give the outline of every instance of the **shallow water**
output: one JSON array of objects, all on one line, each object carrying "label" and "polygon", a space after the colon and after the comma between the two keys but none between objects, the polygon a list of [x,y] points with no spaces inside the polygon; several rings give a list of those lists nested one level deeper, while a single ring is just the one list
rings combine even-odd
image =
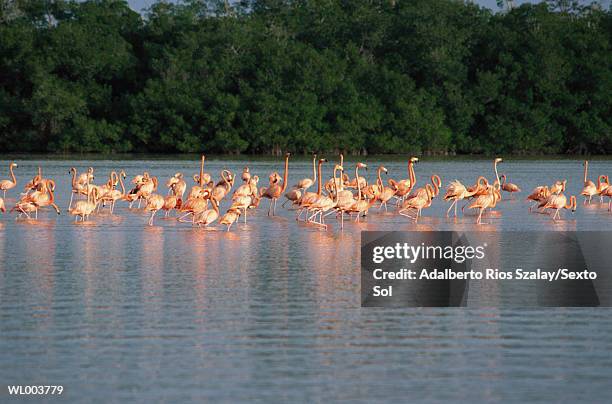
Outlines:
[{"label": "shallow water", "polygon": [[[360,309],[360,230],[609,230],[612,218],[603,204],[579,205],[575,215],[565,210],[562,221],[554,223],[548,215],[528,214],[524,197],[536,186],[567,178],[569,194],[578,194],[582,186],[582,164],[577,160],[506,161],[498,167],[524,190],[515,200],[507,200],[478,227],[473,212],[456,220],[444,218],[446,204],[438,198],[417,225],[396,214],[373,211],[362,224],[346,223],[342,233],[330,215],[328,232],[295,222],[293,213],[277,206],[278,217],[268,218],[266,200],[256,213],[227,232],[199,229],[158,216],[153,227],[146,226],[147,216],[120,203],[113,216],[103,213],[82,224],[74,224],[72,217],[45,210],[37,221],[15,220],[15,214],[0,216],[0,380],[2,384],[64,384],[64,398],[73,401],[135,400],[139,401],[234,400],[248,401],[401,400],[522,401],[526,400],[599,401],[608,396],[612,359],[612,317],[609,309]],[[146,169],[163,182],[178,170],[189,176],[198,171],[198,161],[60,161],[24,160],[15,171],[21,188],[42,164],[44,176],[56,180],[58,205],[65,211],[70,193],[69,166],[96,168],[96,183],[102,183],[109,170],[123,168],[130,177]],[[492,162],[482,160],[424,161],[415,166],[420,185],[432,172],[440,174],[445,185],[454,178],[471,185],[481,173],[492,179]],[[258,160],[248,166],[266,182],[271,170],[283,171],[281,160]],[[311,173],[308,160],[290,162],[290,185]],[[239,174],[245,161],[207,161],[206,172],[215,173],[226,167]],[[612,173],[612,160],[592,161],[589,178]],[[407,178],[405,162],[385,161],[391,178]],[[15,189],[7,194],[7,207],[14,205]],[[373,181],[376,161],[372,159],[367,175]],[[325,178],[331,175],[332,163],[326,164]],[[344,163],[354,176],[354,161]],[[6,388],[0,385],[0,399],[6,399]]]}]

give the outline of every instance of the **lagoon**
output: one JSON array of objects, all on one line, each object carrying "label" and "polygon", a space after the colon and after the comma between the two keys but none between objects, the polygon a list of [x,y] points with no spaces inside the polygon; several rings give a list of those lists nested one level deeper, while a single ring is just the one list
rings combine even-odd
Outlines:
[{"label": "lagoon", "polygon": [[[278,401],[289,402],[347,400],[358,402],[444,400],[479,401],[597,401],[608,395],[612,356],[612,318],[609,309],[460,309],[452,308],[412,309],[360,308],[360,230],[610,230],[612,216],[602,204],[583,205],[580,197],[577,213],[563,212],[563,220],[555,223],[547,215],[529,214],[524,198],[534,186],[567,178],[569,194],[578,194],[582,185],[582,166],[579,160],[507,160],[498,168],[524,190],[514,200],[503,200],[497,212],[486,217],[484,226],[476,226],[474,213],[455,219],[444,218],[447,205],[438,198],[417,225],[393,212],[379,213],[376,208],[362,224],[346,222],[342,232],[332,218],[327,232],[295,221],[295,212],[277,207],[278,217],[268,217],[266,200],[245,224],[239,222],[230,232],[199,229],[158,215],[154,227],[147,226],[147,214],[120,203],[112,216],[105,212],[77,225],[65,212],[70,194],[69,167],[95,167],[96,183],[104,182],[109,171],[124,168],[130,178],[146,169],[162,182],[179,170],[189,177],[198,171],[197,160],[18,160],[17,177],[19,190],[41,164],[44,176],[55,179],[60,216],[47,209],[35,223],[5,213],[0,219],[0,378],[3,384],[63,384],[63,399],[71,401]],[[454,178],[471,185],[481,173],[492,177],[492,163],[487,160],[423,160],[415,168],[420,184],[434,172],[440,175],[445,185]],[[207,160],[206,171],[216,174],[226,168],[238,173],[246,165],[265,182],[270,171],[282,171],[282,161],[269,159],[243,160]],[[290,161],[290,185],[311,173],[309,160]],[[384,162],[392,178],[407,178],[405,161],[390,159]],[[612,173],[612,160],[592,161],[590,178]],[[15,189],[7,195],[7,207],[15,203]],[[376,158],[368,157],[364,162],[377,168]],[[8,399],[5,386],[0,386],[2,402]],[[325,178],[331,176],[332,163],[326,164]],[[375,169],[363,174],[373,181]],[[9,160],[1,160],[0,167],[8,167]],[[353,170],[354,160],[344,164]]]}]

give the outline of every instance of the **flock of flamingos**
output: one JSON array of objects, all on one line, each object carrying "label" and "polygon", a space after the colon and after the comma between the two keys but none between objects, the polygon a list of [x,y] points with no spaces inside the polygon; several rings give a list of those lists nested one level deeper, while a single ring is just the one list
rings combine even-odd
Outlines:
[{"label": "flock of flamingos", "polygon": [[[357,221],[377,204],[378,209],[388,210],[387,203],[395,203],[398,213],[416,221],[440,193],[442,182],[437,174],[432,175],[429,182],[417,188],[417,179],[414,168],[419,158],[413,157],[408,160],[408,178],[399,180],[389,179],[384,184],[381,173],[388,173],[384,166],[377,167],[377,181],[371,185],[358,173],[360,169],[368,169],[367,165],[360,162],[356,164],[353,178],[345,172],[343,155],[334,167],[332,178],[325,182],[322,177],[322,166],[328,160],[313,157],[311,178],[304,178],[288,190],[289,152],[284,159],[283,177],[277,172],[270,173],[268,186],[258,188],[259,177],[251,174],[248,167],[244,167],[241,177],[242,183],[232,192],[235,182],[235,174],[228,170],[222,170],[218,183],[214,181],[212,176],[204,171],[205,156],[201,156],[200,172],[192,176],[194,184],[185,198],[188,185],[182,173],[177,173],[166,182],[167,194],[163,195],[158,191],[159,180],[147,172],[137,175],[131,180],[132,188],[127,191],[124,182],[126,172],[111,172],[106,183],[95,186],[93,167],[79,174],[76,168],[71,168],[72,189],[68,213],[83,221],[106,207],[112,215],[117,201],[126,201],[130,208],[136,203],[151,214],[147,224],[152,225],[157,212],[164,211],[167,217],[173,209],[177,212],[177,220],[207,227],[215,223],[227,226],[227,231],[243,215],[246,224],[248,210],[257,209],[262,198],[269,199],[268,215],[275,215],[277,201],[282,198],[283,206],[290,202],[291,209],[296,210],[296,219],[327,229],[325,218],[334,213],[343,228],[345,215]],[[463,208],[478,209],[477,224],[481,224],[483,213],[494,208],[502,198],[502,190],[511,194],[522,191],[517,185],[507,182],[505,175],[499,176],[497,166],[503,159],[497,158],[493,161],[494,181],[480,176],[472,186],[466,186],[457,180],[450,182],[442,199],[451,202],[446,214],[448,218],[454,206],[454,216],[457,216],[457,204],[465,199]],[[25,186],[16,203],[10,210],[28,218],[37,217],[40,209],[51,207],[60,215],[60,210],[54,199],[55,181],[44,177],[40,166],[38,172]],[[532,204],[529,209],[537,208],[542,213],[550,212],[553,220],[558,220],[562,209],[576,211],[576,196],[565,196],[566,180],[560,180],[549,186],[537,186],[527,198]],[[608,210],[612,212],[612,189],[607,175],[599,175],[597,185],[588,179],[588,161],[584,161],[584,203],[591,203],[592,197],[608,198]],[[6,212],[4,201],[6,193],[18,184],[13,170],[18,166],[14,162],[9,165],[10,179],[0,181],[0,185],[4,198],[0,198],[0,211]],[[219,211],[223,199],[230,199],[230,206],[224,214]],[[316,192],[307,191],[316,184]]]}]

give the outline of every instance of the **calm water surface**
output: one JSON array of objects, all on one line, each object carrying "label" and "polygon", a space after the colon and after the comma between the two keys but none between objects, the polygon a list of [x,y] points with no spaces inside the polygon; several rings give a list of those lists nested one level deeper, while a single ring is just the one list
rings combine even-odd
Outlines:
[{"label": "calm water surface", "polygon": [[[120,204],[114,215],[100,214],[87,223],[74,225],[71,217],[46,210],[36,223],[5,214],[0,219],[0,399],[7,402],[6,384],[63,384],[64,398],[73,401],[154,401],[179,402],[191,400],[251,401],[404,400],[517,401],[538,400],[602,402],[609,396],[612,367],[612,314],[609,309],[360,309],[360,230],[541,230],[609,230],[612,217],[602,205],[580,206],[574,215],[564,211],[564,220],[554,224],[546,215],[528,214],[524,198],[534,186],[567,178],[569,194],[578,194],[582,185],[581,161],[559,160],[553,161],[506,161],[498,167],[524,190],[516,200],[503,201],[498,212],[487,217],[485,226],[476,226],[474,213],[456,220],[444,218],[445,203],[437,199],[417,226],[397,214],[373,212],[363,224],[347,223],[342,233],[335,224],[327,232],[295,222],[293,213],[279,207],[277,218],[266,217],[267,200],[258,211],[229,232],[199,229],[159,216],[154,227],[146,227],[147,215]],[[190,176],[199,170],[196,161],[18,161],[18,189],[34,175],[38,165],[57,182],[57,202],[64,211],[68,204],[70,187],[69,166],[96,168],[96,183],[102,183],[110,170],[124,168],[130,177],[146,169],[164,181],[178,170]],[[492,177],[491,161],[422,161],[415,167],[419,183],[434,172],[441,175],[445,185],[454,178],[471,185],[480,173]],[[265,181],[272,170],[282,171],[282,162],[259,160],[248,166]],[[245,161],[207,161],[206,171],[216,175],[225,167],[239,173]],[[310,174],[309,161],[290,162],[290,184]],[[592,161],[590,179],[599,174],[612,174],[612,160]],[[405,162],[384,162],[392,178],[407,178]],[[16,194],[13,189],[7,197],[7,206],[13,206]],[[344,162],[353,174],[355,162]],[[327,164],[325,176],[331,175],[332,163]],[[373,181],[375,169],[366,174]],[[365,160],[374,169],[377,162]]]}]

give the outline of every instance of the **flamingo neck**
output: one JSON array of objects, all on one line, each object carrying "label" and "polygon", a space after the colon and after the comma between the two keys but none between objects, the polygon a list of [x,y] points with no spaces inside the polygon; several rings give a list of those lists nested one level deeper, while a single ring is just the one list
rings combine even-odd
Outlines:
[{"label": "flamingo neck", "polygon": [[500,180],[498,173],[497,166],[498,163],[496,159],[494,162],[494,169],[496,178],[499,183]]},{"label": "flamingo neck", "polygon": [[322,169],[321,167],[323,162],[321,161],[319,161],[318,165],[318,169],[317,188],[317,195],[320,196],[322,192],[322,186],[321,181]]},{"label": "flamingo neck", "polygon": [[199,183],[200,187],[203,187],[203,179],[204,171],[205,155],[202,155],[201,157],[201,161],[199,177]]},{"label": "flamingo neck", "polygon": [[77,183],[76,179],[77,175],[77,173],[76,168],[72,167],[70,171],[72,172],[72,184],[73,190],[76,187]]},{"label": "flamingo neck", "polygon": [[12,178],[12,182],[15,184],[17,183],[16,180],[16,179],[13,169],[13,164],[11,163],[9,167],[10,174]]},{"label": "flamingo neck", "polygon": [[358,194],[358,200],[361,200],[362,195],[361,190],[361,189],[358,172],[358,166],[356,166],[355,171],[355,177],[357,182]]},{"label": "flamingo neck", "polygon": [[316,166],[316,154],[313,158],[312,164],[313,180],[314,181],[318,180],[317,179]]},{"label": "flamingo neck", "polygon": [[411,159],[408,166],[409,174],[409,176],[411,185],[410,186],[412,190],[416,184],[416,176],[414,170],[414,163]]},{"label": "flamingo neck", "polygon": [[332,198],[333,203],[337,203],[338,194],[337,179],[337,167],[334,167],[334,171],[333,175],[334,179],[333,184],[334,194]]},{"label": "flamingo neck", "polygon": [[[431,181],[433,185],[434,194],[432,195],[437,196],[439,192],[439,178],[437,175],[436,175],[432,175],[431,177]],[[436,181],[437,179],[438,181]]]},{"label": "flamingo neck", "polygon": [[119,181],[122,193],[122,195],[125,195],[126,191],[125,193],[125,187],[122,179],[122,175],[119,175]]},{"label": "flamingo neck", "polygon": [[54,202],[54,195],[51,184],[47,184],[47,190],[49,194],[49,204],[53,204]]},{"label": "flamingo neck", "polygon": [[425,186],[427,198],[428,201],[431,201],[434,194],[434,189],[431,184],[426,184]]},{"label": "flamingo neck", "polygon": [[585,161],[584,166],[584,182],[586,185],[588,173],[588,161]]},{"label": "flamingo neck", "polygon": [[284,171],[283,178],[283,183],[281,193],[284,193],[287,187],[288,173],[288,166],[289,156],[286,156],[285,159]]},{"label": "flamingo neck", "polygon": [[598,178],[598,185],[600,189],[603,185],[603,184],[607,184],[607,180],[606,175],[600,175]]}]

